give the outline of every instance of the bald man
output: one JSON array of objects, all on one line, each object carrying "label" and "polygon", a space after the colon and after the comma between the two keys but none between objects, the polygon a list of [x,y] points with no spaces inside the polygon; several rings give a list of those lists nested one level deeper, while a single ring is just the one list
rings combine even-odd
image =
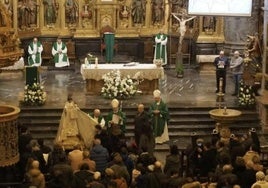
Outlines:
[{"label": "bald man", "polygon": [[105,120],[101,114],[101,113],[100,109],[94,109],[93,114],[92,116],[94,120],[98,122],[98,124],[102,127],[100,128],[104,128],[105,124]]},{"label": "bald man", "polygon": [[220,51],[219,56],[215,58],[214,63],[214,64],[216,68],[216,88],[217,88],[216,92],[217,94],[220,90],[220,78],[222,78],[223,79],[222,88],[221,88],[223,93],[225,93],[226,81],[226,72],[228,65],[228,60],[226,56],[224,55],[224,51]]}]

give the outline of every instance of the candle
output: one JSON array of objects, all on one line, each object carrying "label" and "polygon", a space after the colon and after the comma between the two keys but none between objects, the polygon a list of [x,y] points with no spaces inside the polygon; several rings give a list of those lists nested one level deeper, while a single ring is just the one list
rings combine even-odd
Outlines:
[{"label": "candle", "polygon": [[95,61],[95,68],[99,67],[98,66],[98,58],[96,56]]},{"label": "candle", "polygon": [[87,56],[84,61],[85,65],[88,66],[88,61]]}]

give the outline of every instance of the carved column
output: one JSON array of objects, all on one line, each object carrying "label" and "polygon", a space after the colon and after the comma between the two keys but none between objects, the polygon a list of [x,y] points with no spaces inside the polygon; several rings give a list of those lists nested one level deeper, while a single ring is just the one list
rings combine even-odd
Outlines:
[{"label": "carved column", "polygon": [[152,21],[151,18],[152,20],[152,10],[151,9],[152,5],[152,1],[151,0],[147,0],[149,1],[146,1],[146,11],[145,9],[146,13],[145,22],[145,27],[149,27],[151,25]]},{"label": "carved column", "polygon": [[17,11],[18,7],[18,1],[17,0],[13,0],[12,2],[13,8],[13,27],[16,33],[18,32],[18,15]]},{"label": "carved column", "polygon": [[235,50],[243,51],[245,49],[246,37],[248,35],[254,35],[254,33],[258,32],[259,18],[260,7],[260,3],[258,0],[254,0],[253,2],[252,11],[252,16],[250,17],[226,17],[224,22],[224,26],[225,30],[224,29],[225,39],[225,43],[224,47],[226,50],[228,54],[228,52],[232,52]]}]

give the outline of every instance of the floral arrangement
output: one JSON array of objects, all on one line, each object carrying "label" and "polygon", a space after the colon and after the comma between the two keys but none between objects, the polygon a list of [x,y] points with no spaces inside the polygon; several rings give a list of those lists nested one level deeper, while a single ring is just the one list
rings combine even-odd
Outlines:
[{"label": "floral arrangement", "polygon": [[240,85],[239,91],[238,100],[240,106],[247,106],[249,107],[255,105],[255,99],[253,89],[251,85],[246,85],[243,80],[241,80]]},{"label": "floral arrangement", "polygon": [[122,99],[129,98],[135,95],[136,94],[139,83],[139,80],[133,79],[128,75],[127,77],[121,77],[121,74],[119,70],[114,70],[110,72],[103,75],[104,85],[102,88],[101,92],[103,97],[108,98],[118,98]]},{"label": "floral arrangement", "polygon": [[29,85],[27,84],[24,89],[24,98],[22,102],[22,104],[29,106],[36,106],[36,105],[40,106],[44,104],[46,100],[46,91],[45,93],[44,88],[40,83],[36,83],[36,82],[31,85]]}]

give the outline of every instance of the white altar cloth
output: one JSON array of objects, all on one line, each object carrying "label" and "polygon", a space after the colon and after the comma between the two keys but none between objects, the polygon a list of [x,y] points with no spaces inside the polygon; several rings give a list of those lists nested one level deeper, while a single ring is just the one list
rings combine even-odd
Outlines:
[{"label": "white altar cloth", "polygon": [[128,75],[132,78],[133,78],[138,75],[139,75],[139,79],[148,79],[146,80],[160,79],[164,77],[164,71],[163,67],[158,67],[154,64],[139,64],[131,66],[124,66],[124,64],[98,64],[98,68],[95,68],[95,64],[91,64],[86,66],[87,65],[83,64],[81,66],[81,73],[84,80],[89,79],[95,80],[98,81],[103,80],[102,77],[105,74],[113,70],[119,70],[121,74],[122,78]]}]

